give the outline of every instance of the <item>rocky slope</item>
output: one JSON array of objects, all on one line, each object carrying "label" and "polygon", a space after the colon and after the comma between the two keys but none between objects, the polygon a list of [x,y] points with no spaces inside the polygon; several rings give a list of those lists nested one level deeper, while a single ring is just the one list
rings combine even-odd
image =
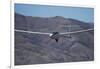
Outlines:
[{"label": "rocky slope", "polygon": [[[56,41],[49,38],[49,37],[45,35],[41,35],[31,34],[25,33],[15,32],[15,65],[19,65],[36,64],[53,63],[65,62],[69,62],[86,61],[90,61],[94,60],[94,31],[88,31],[90,32],[85,32],[76,34],[72,34],[71,37],[72,38],[60,38],[59,42],[58,43],[54,42]],[[74,19],[66,18],[59,16],[43,18],[44,17],[37,17],[25,16],[15,13],[15,29],[24,30],[40,32],[53,32],[55,31],[60,32],[75,31],[84,29],[93,28],[93,24],[89,23],[87,23],[80,21]]]}]

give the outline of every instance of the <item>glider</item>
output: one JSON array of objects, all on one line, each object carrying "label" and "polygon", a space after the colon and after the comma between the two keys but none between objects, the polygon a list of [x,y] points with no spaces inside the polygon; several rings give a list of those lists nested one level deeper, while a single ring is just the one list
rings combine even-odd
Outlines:
[{"label": "glider", "polygon": [[19,30],[15,29],[15,32],[19,32],[23,33],[21,32],[26,33],[36,34],[43,35],[47,35],[51,37],[49,38],[56,40],[54,41],[58,42],[59,38],[64,36],[65,37],[64,35],[67,35],[79,33],[86,32],[94,30],[95,29],[89,29],[76,31],[70,32],[61,33],[57,32],[48,33],[40,32],[27,31],[23,30]]}]

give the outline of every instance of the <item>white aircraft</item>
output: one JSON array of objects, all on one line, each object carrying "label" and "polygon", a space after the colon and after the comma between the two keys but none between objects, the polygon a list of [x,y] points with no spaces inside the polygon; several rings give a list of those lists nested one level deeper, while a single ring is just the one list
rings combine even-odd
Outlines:
[{"label": "white aircraft", "polygon": [[60,33],[58,32],[49,33],[37,32],[30,31],[20,30],[15,29],[15,32],[19,32],[28,33],[35,34],[46,35],[50,36],[51,39],[55,39],[56,42],[58,42],[59,38],[65,36],[63,35],[68,35],[78,33],[90,31],[95,29],[90,29],[82,30],[71,32]]}]

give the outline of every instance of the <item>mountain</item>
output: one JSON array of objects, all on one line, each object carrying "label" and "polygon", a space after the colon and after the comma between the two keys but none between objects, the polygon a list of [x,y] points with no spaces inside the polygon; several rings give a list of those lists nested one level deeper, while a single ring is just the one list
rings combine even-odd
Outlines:
[{"label": "mountain", "polygon": [[[20,65],[37,64],[53,63],[70,62],[87,61],[93,61],[94,59],[94,31],[87,31],[89,32],[85,32],[74,34],[71,35],[71,38],[64,37],[60,38],[60,39],[58,43],[51,39],[49,37],[45,35],[41,35],[31,34],[25,33],[15,32],[15,65]],[[65,18],[60,16],[50,17],[38,17],[26,16],[16,13],[15,14],[15,29],[21,30],[41,32],[59,32],[63,32],[74,31],[81,30],[85,29],[94,28],[94,27],[93,23],[88,23],[73,19],[69,18]]]}]

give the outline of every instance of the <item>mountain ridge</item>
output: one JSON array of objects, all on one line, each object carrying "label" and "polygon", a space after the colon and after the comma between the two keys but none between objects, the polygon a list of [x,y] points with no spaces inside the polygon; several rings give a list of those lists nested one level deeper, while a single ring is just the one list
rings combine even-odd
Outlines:
[{"label": "mountain ridge", "polygon": [[[48,18],[46,19],[51,18],[53,18],[58,19],[56,18],[61,19],[63,19],[74,20],[86,23],[92,23],[93,25],[93,22],[87,22],[75,19],[71,18],[67,18],[62,16],[46,16],[48,17],[44,16],[45,17],[41,16],[29,16],[27,15],[27,17],[40,18]],[[15,15],[26,16],[26,15],[21,14],[17,13],[14,13]]]}]

